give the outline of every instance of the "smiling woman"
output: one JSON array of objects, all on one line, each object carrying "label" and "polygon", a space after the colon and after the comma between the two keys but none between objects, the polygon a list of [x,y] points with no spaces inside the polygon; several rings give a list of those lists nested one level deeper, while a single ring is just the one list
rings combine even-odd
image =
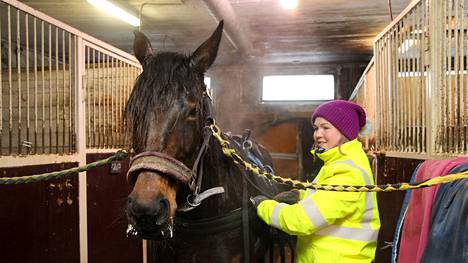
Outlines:
[{"label": "smiling woman", "polygon": [[[294,193],[297,198],[293,203],[283,203],[272,200],[262,200],[260,196],[255,197],[258,216],[268,224],[283,231],[288,234],[297,236],[297,262],[355,262],[366,263],[374,260],[377,243],[377,238],[380,227],[380,221],[375,193],[345,193],[308,190],[290,190],[289,195]],[[314,136],[317,146],[312,152],[325,163],[314,180],[316,184],[340,185],[362,185],[374,183],[369,162],[361,143],[357,140],[358,132],[366,123],[365,111],[359,105],[343,100],[335,100],[320,105],[313,113],[311,119],[315,129]],[[340,251],[335,250],[340,245]]]}]

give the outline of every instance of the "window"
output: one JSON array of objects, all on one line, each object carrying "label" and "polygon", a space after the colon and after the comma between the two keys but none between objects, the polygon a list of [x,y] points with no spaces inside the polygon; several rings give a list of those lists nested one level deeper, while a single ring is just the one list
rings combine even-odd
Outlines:
[{"label": "window", "polygon": [[277,75],[275,76],[264,76],[263,80],[262,101],[302,101],[325,100],[330,100],[334,99],[334,75]]},{"label": "window", "polygon": [[204,80],[204,82],[207,88],[207,90],[211,90],[211,79],[210,77],[206,77],[205,75]]}]

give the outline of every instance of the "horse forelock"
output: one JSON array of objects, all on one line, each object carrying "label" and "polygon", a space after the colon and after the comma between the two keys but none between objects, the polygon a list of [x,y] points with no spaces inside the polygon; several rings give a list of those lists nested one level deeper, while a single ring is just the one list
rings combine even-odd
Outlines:
[{"label": "horse forelock", "polygon": [[163,116],[168,111],[170,107],[176,104],[185,98],[197,102],[198,112],[202,113],[202,97],[204,85],[203,80],[203,74],[196,71],[190,64],[190,58],[182,54],[170,52],[161,52],[150,58],[144,68],[144,70],[137,78],[125,110],[126,128],[132,140],[132,145],[135,149],[146,144],[151,122],[154,118],[154,114],[159,114]]}]

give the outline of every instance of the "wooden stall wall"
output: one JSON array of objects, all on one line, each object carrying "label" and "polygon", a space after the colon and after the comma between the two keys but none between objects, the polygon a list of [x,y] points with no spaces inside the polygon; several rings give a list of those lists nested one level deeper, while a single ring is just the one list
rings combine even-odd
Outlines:
[{"label": "wooden stall wall", "polygon": [[[0,185],[0,230],[1,262],[16,263],[34,262],[39,263],[60,263],[64,262],[75,263],[80,262],[79,236],[78,187],[78,177],[74,175],[67,178],[34,183],[14,185]],[[59,164],[38,165],[18,167],[0,168],[0,174],[4,177],[11,177],[24,176],[44,173],[76,167],[77,163],[63,163]]]},{"label": "wooden stall wall", "polygon": [[[395,191],[393,192],[382,192],[377,194],[381,224],[378,241],[378,245],[375,262],[380,263],[391,262],[391,246],[389,246],[393,240],[396,226],[399,216],[405,194],[405,192],[399,191]],[[403,182],[410,182],[411,176],[417,165],[425,160],[387,157],[383,156],[377,156],[378,164],[376,184],[389,184]]]},{"label": "wooden stall wall", "polygon": [[[117,263],[124,263],[143,262],[143,258],[142,239],[131,237],[126,237],[127,220],[126,213],[127,196],[131,192],[131,188],[126,180],[126,176],[129,166],[129,157],[123,160],[115,162],[111,164],[99,167],[88,172],[87,181],[88,232],[88,263],[110,262]],[[87,154],[87,164],[110,157],[113,154]]]},{"label": "wooden stall wall", "polygon": [[[263,133],[256,136],[261,144],[264,145],[273,157],[273,165],[277,171],[281,171],[281,176],[297,179],[298,174],[301,170],[302,163],[298,155],[298,150],[300,150],[300,145],[298,145],[299,139],[299,133],[295,122],[287,122],[282,124],[276,125],[270,128]],[[278,139],[276,135],[281,134],[282,138]]]},{"label": "wooden stall wall", "polygon": [[[2,262],[17,263],[31,262],[44,263],[80,262],[80,255],[78,197],[78,176],[75,174],[63,179],[15,185],[0,185],[0,223],[0,234],[2,257]],[[126,180],[129,160],[128,158],[114,164],[114,168],[120,166],[120,172],[111,172],[111,165],[102,166],[89,171],[87,175],[88,249],[88,262],[105,262],[124,263],[143,262],[143,251],[141,239],[126,236],[127,219],[125,211],[127,197],[131,190]],[[0,174],[4,177],[24,176],[62,170],[78,166],[77,163],[63,163],[20,167],[0,168]],[[107,158],[113,154],[87,154],[87,163]]]}]

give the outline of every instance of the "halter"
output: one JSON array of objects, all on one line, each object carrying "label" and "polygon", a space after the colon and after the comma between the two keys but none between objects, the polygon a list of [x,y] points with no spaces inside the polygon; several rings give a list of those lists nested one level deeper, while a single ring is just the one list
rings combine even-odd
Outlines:
[{"label": "halter", "polygon": [[187,196],[186,203],[177,209],[179,211],[186,212],[191,210],[200,205],[203,200],[213,195],[224,193],[224,187],[217,187],[211,188],[200,193],[200,191],[203,175],[203,160],[209,145],[212,134],[210,126],[214,124],[214,119],[211,115],[211,96],[205,91],[203,95],[205,105],[207,106],[208,116],[206,120],[206,125],[203,129],[203,141],[194,163],[192,169],[188,168],[184,163],[162,152],[148,151],[140,153],[132,158],[129,165],[130,167],[127,174],[127,182],[134,176],[143,171],[151,171],[168,177],[183,185],[188,186],[192,193]]}]

